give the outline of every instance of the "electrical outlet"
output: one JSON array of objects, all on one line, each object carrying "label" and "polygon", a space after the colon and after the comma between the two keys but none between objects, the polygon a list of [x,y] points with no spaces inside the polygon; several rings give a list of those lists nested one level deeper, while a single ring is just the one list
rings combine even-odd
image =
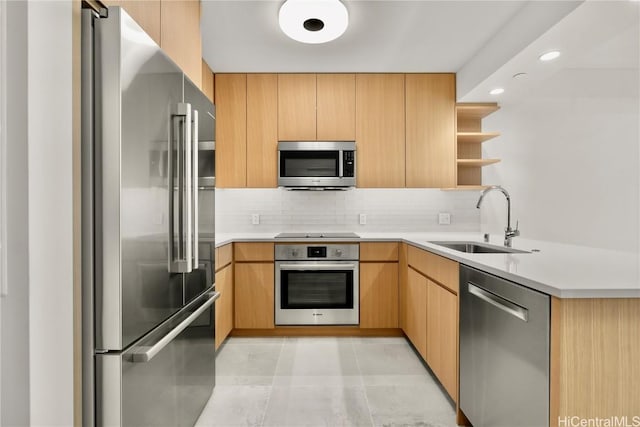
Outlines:
[{"label": "electrical outlet", "polygon": [[362,225],[366,225],[367,223],[367,215],[362,213],[360,214],[359,215],[359,224]]},{"label": "electrical outlet", "polygon": [[260,214],[259,214],[256,213],[251,215],[251,220],[253,225],[259,225],[260,223]]},{"label": "electrical outlet", "polygon": [[439,213],[438,216],[438,224],[441,225],[450,225],[451,223],[451,214],[449,213]]}]

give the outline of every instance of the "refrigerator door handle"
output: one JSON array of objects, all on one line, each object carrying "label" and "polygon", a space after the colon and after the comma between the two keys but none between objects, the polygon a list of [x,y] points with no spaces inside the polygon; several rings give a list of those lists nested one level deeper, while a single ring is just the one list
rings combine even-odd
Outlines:
[{"label": "refrigerator door handle", "polygon": [[192,271],[191,252],[191,178],[191,158],[191,105],[186,103],[178,103],[171,112],[169,123],[168,156],[168,180],[169,222],[168,269],[170,273],[188,273]]},{"label": "refrigerator door handle", "polygon": [[198,111],[194,109],[192,113],[192,177],[193,199],[192,205],[193,207],[193,258],[193,269],[197,269],[199,262],[199,213],[199,188],[198,186],[199,168],[198,164],[199,154],[198,115]]},{"label": "refrigerator door handle", "polygon": [[220,297],[220,292],[215,291],[210,294],[210,298],[205,302],[195,311],[168,333],[165,336],[152,346],[148,347],[141,347],[133,353],[132,357],[133,361],[143,363],[148,362],[153,359],[156,355],[174,339],[185,329],[188,327],[206,310]]}]

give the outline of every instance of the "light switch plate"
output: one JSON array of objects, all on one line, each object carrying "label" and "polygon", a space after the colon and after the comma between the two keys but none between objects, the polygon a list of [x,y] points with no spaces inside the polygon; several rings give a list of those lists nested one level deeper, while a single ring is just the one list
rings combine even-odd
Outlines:
[{"label": "light switch plate", "polygon": [[366,225],[367,223],[367,215],[363,213],[359,214],[359,224],[362,225]]},{"label": "light switch plate", "polygon": [[441,225],[450,225],[451,223],[451,214],[449,213],[439,213],[438,216],[438,224]]},{"label": "light switch plate", "polygon": [[255,225],[259,225],[260,223],[260,214],[255,213],[251,215],[252,224]]}]

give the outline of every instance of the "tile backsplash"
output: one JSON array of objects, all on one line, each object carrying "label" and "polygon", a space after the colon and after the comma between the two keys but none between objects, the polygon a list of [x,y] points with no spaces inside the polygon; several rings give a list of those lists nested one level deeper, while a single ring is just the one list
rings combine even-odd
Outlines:
[{"label": "tile backsplash", "polygon": [[[443,231],[474,232],[480,230],[480,212],[475,207],[479,195],[475,192],[442,191],[438,189],[356,189],[344,191],[289,191],[281,189],[218,189],[215,196],[216,208],[216,233],[252,232],[366,231],[371,232],[400,231]],[[438,215],[442,212],[451,213],[451,225],[438,225]],[[259,214],[259,225],[252,224],[252,217]],[[360,225],[360,214],[366,215],[366,224]]]}]

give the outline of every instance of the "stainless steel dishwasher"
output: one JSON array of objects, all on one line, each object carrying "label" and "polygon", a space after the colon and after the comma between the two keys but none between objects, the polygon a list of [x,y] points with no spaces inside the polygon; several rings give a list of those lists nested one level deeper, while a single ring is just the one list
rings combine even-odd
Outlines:
[{"label": "stainless steel dishwasher", "polygon": [[461,265],[460,272],[460,407],[474,427],[536,427],[549,426],[549,376],[550,296],[472,268]]}]

